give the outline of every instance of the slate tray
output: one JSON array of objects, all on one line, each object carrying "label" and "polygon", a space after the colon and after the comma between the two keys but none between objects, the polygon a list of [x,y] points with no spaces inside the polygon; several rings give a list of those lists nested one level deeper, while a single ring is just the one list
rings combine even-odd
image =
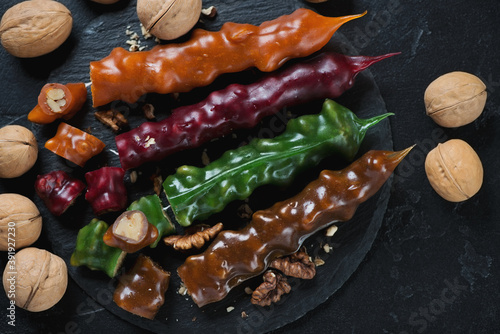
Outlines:
[{"label": "slate tray", "polygon": [[[356,269],[370,248],[382,223],[389,198],[390,179],[378,194],[360,207],[354,219],[340,226],[339,230],[333,238],[326,238],[323,232],[311,237],[305,244],[311,257],[321,257],[325,262],[313,280],[305,281],[290,279],[293,291],[274,306],[262,308],[251,305],[249,296],[243,291],[246,286],[254,288],[262,281],[259,276],[236,289],[223,301],[199,309],[188,297],[177,294],[180,281],[176,274],[176,269],[187,255],[174,253],[162,245],[155,249],[143,250],[163,267],[173,273],[165,304],[161,309],[154,321],[143,319],[120,309],[112,302],[112,294],[117,281],[83,267],[76,268],[68,265],[78,231],[94,217],[89,206],[82,198],[64,215],[58,218],[51,215],[38,198],[34,200],[43,213],[46,229],[54,251],[67,262],[70,275],[81,288],[108,310],[131,323],[154,332],[173,332],[207,330],[219,333],[240,332],[244,333],[264,332],[278,328],[295,320],[314,309],[337,291]],[[86,27],[72,57],[52,73],[49,82],[67,82],[88,81],[88,64],[107,55],[113,47],[124,45],[126,28],[140,33],[134,3],[130,2],[127,6],[103,14]],[[158,169],[164,177],[183,164],[201,165],[201,156],[204,150],[214,160],[225,150],[237,147],[252,138],[278,135],[272,126],[276,120],[271,117],[254,129],[237,131],[235,136],[220,139],[197,149],[176,154],[157,164],[149,164],[140,168],[139,180],[132,184],[128,173],[126,178],[130,202],[153,192],[150,175]],[[42,148],[34,173],[45,173],[52,170],[61,169],[83,180],[85,172],[104,166],[119,166],[113,132],[95,120],[90,101],[79,114],[68,123],[83,129],[88,129],[107,144],[105,151],[81,169]],[[305,6],[301,1],[260,1],[234,6],[232,1],[209,1],[218,8],[218,17],[213,21],[206,20],[198,26],[211,30],[219,29],[224,21],[243,22],[257,24]],[[119,103],[112,106],[124,111],[133,128],[145,120],[139,109],[141,103],[151,102],[156,106],[158,120],[167,117],[170,109],[183,104],[190,104],[200,100],[210,92],[233,82],[250,82],[262,75],[253,69],[242,73],[222,76],[211,85],[180,96],[179,100],[152,94],[133,105]],[[358,76],[356,86],[338,100],[364,118],[386,113],[384,102],[369,70]],[[340,169],[348,163],[331,158],[326,160],[319,166],[301,175],[293,185],[285,188],[265,187],[256,191],[247,204],[254,210],[265,208],[296,193],[318,176],[321,169]],[[393,149],[390,126],[387,119],[370,130],[360,150],[360,155],[370,149]],[[211,218],[208,223],[223,221],[227,228],[237,228],[246,224],[236,213],[243,202],[231,204],[224,212]],[[56,133],[57,123],[43,126],[29,124],[23,117],[13,122],[32,128],[41,146]],[[288,118],[307,113],[320,112],[321,100],[316,102],[286,110],[277,118],[284,124]],[[323,50],[352,51],[352,47],[340,32]],[[325,253],[321,247],[326,242],[335,248],[331,253]],[[123,268],[130,268],[136,255],[130,255]],[[111,224],[117,215],[110,214],[101,218]],[[141,39],[142,45],[151,46],[155,42]],[[248,314],[247,318],[241,318],[242,311]],[[227,312],[228,306],[234,307],[233,312]]]}]

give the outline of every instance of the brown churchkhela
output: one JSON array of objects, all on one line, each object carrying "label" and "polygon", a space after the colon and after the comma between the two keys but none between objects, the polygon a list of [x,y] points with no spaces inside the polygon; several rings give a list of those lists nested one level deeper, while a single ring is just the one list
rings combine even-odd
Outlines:
[{"label": "brown churchkhela", "polygon": [[238,231],[222,231],[204,253],[190,257],[178,269],[178,273],[195,303],[200,307],[223,299],[233,287],[250,278],[263,273],[273,259],[296,252],[307,237],[319,230],[337,222],[351,219],[360,203],[364,202],[378,191],[389,177],[395,168],[409,152],[411,148],[399,152],[385,151],[370,151],[346,168],[340,171],[323,170],[318,179],[310,183],[302,192],[287,200],[277,203],[269,209],[258,211],[253,215],[252,220],[246,227]]}]

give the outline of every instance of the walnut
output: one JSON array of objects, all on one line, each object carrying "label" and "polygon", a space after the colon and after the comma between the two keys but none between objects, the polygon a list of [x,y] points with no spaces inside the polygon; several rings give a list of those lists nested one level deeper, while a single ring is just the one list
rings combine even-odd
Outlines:
[{"label": "walnut", "polygon": [[26,1],[20,2],[6,11],[0,22],[0,36],[1,42],[5,49],[11,54],[17,57],[24,58],[29,58],[41,56],[51,52],[58,48],[69,36],[71,32],[73,23],[71,12],[62,4],[56,1],[48,0],[43,1]]},{"label": "walnut", "polygon": [[310,259],[308,254],[304,251],[299,251],[289,256],[275,259],[270,263],[269,267],[279,270],[285,275],[303,279],[311,279],[315,276],[316,272],[315,265]]},{"label": "walnut", "polygon": [[158,167],[153,175],[151,175],[150,180],[153,181],[153,189],[155,193],[156,193],[159,197],[161,193],[163,180],[160,169]]},{"label": "walnut", "polygon": [[155,109],[153,105],[148,103],[149,104],[145,104],[142,108],[142,110],[146,119],[150,120],[154,120],[156,118],[154,113],[155,111]]},{"label": "walnut", "polygon": [[67,266],[62,258],[47,251],[33,247],[29,247],[17,252],[15,256],[15,261],[11,262],[5,268],[3,275],[3,286],[10,300],[15,300],[15,306],[33,312],[38,312],[46,310],[58,303],[65,293],[68,281]]},{"label": "walnut", "polygon": [[291,291],[291,287],[284,276],[276,272],[270,270],[265,273],[263,277],[264,282],[260,286],[256,288],[252,295],[251,302],[252,304],[262,306],[268,306],[272,303],[278,302],[281,298],[281,296]]},{"label": "walnut", "polygon": [[105,125],[110,126],[113,131],[118,132],[124,127],[128,126],[128,121],[124,116],[124,115],[119,112],[115,110],[109,110],[107,111],[98,111],[94,114],[97,120],[98,120]]},{"label": "walnut", "polygon": [[38,148],[37,141],[33,133],[28,129],[22,126],[16,125],[8,125],[0,128],[0,178],[13,178],[21,176],[33,167],[38,157]]},{"label": "walnut", "polygon": [[172,247],[177,250],[189,250],[193,248],[199,249],[203,247],[207,241],[212,239],[221,231],[223,227],[223,223],[219,223],[211,227],[204,225],[198,225],[186,230],[186,235],[176,235],[165,237],[163,240],[166,245]]}]

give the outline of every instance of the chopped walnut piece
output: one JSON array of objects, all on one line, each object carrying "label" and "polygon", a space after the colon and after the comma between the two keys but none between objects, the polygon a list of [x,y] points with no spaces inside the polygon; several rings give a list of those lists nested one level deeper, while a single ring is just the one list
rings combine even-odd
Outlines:
[{"label": "chopped walnut piece", "polygon": [[188,291],[185,285],[181,283],[181,284],[177,292],[178,294],[183,296],[187,294],[188,292]]},{"label": "chopped walnut piece", "polygon": [[207,151],[205,148],[202,153],[201,160],[202,160],[202,164],[205,166],[208,166],[206,165],[210,164],[210,159],[207,153]]},{"label": "chopped walnut piece", "polygon": [[145,39],[149,39],[153,37],[154,36],[150,33],[149,32],[142,24],[142,23],[140,24],[141,32],[142,34]]},{"label": "chopped walnut piece", "polygon": [[153,182],[153,189],[158,196],[160,196],[162,187],[163,180],[161,174],[161,172],[158,167],[156,171],[150,178]]},{"label": "chopped walnut piece", "polygon": [[223,223],[219,223],[211,227],[204,225],[198,225],[186,230],[186,235],[174,235],[166,237],[163,240],[166,245],[172,247],[177,250],[188,250],[194,248],[199,249],[203,247],[205,243],[212,239],[221,231],[223,227]]},{"label": "chopped walnut piece", "polygon": [[205,17],[209,19],[211,19],[215,18],[217,14],[217,10],[215,6],[211,6],[207,8],[203,8],[201,11],[201,14]]},{"label": "chopped walnut piece", "polygon": [[248,314],[244,311],[242,311],[241,314],[241,318],[248,318]]},{"label": "chopped walnut piece", "polygon": [[252,209],[250,207],[247,203],[245,203],[238,208],[237,213],[240,218],[245,219],[249,219],[252,217],[253,213]]},{"label": "chopped walnut piece", "polygon": [[331,237],[337,232],[338,228],[338,226],[334,225],[330,226],[326,231],[326,235],[327,237]]},{"label": "chopped walnut piece", "polygon": [[299,251],[287,257],[278,258],[274,260],[270,263],[269,267],[279,270],[285,275],[303,279],[311,279],[315,276],[316,272],[315,265],[305,251]]},{"label": "chopped walnut piece", "polygon": [[142,108],[142,110],[146,119],[150,120],[154,120],[156,118],[154,113],[155,111],[155,109],[153,105],[148,103],[149,104],[145,104]]},{"label": "chopped walnut piece", "polygon": [[114,110],[110,110],[106,111],[98,111],[94,113],[95,117],[102,123],[110,127],[111,127],[112,130],[116,132],[120,131],[123,127],[128,126],[128,121],[123,114],[118,111]]},{"label": "chopped walnut piece", "polygon": [[321,266],[325,264],[325,261],[318,257],[317,256],[314,260],[314,263],[316,267]]},{"label": "chopped walnut piece", "polygon": [[291,291],[291,287],[284,276],[280,274],[273,271],[267,271],[263,276],[264,282],[260,286],[256,288],[252,295],[251,302],[252,304],[262,306],[268,306],[272,303],[278,302],[281,298],[281,296]]}]

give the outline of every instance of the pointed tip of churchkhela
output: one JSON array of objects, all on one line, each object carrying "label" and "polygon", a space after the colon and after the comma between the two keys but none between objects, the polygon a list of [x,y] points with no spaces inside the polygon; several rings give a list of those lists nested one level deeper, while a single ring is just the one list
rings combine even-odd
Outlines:
[{"label": "pointed tip of churchkhela", "polygon": [[391,152],[388,156],[389,159],[396,164],[399,164],[409,153],[416,145],[416,144],[413,145],[403,150],[394,152]]},{"label": "pointed tip of churchkhela", "polygon": [[371,57],[367,56],[355,56],[349,57],[351,61],[352,72],[356,74],[366,69],[372,65],[384,59],[386,59],[402,53],[400,52],[393,52],[395,53],[390,53],[378,56]]}]

